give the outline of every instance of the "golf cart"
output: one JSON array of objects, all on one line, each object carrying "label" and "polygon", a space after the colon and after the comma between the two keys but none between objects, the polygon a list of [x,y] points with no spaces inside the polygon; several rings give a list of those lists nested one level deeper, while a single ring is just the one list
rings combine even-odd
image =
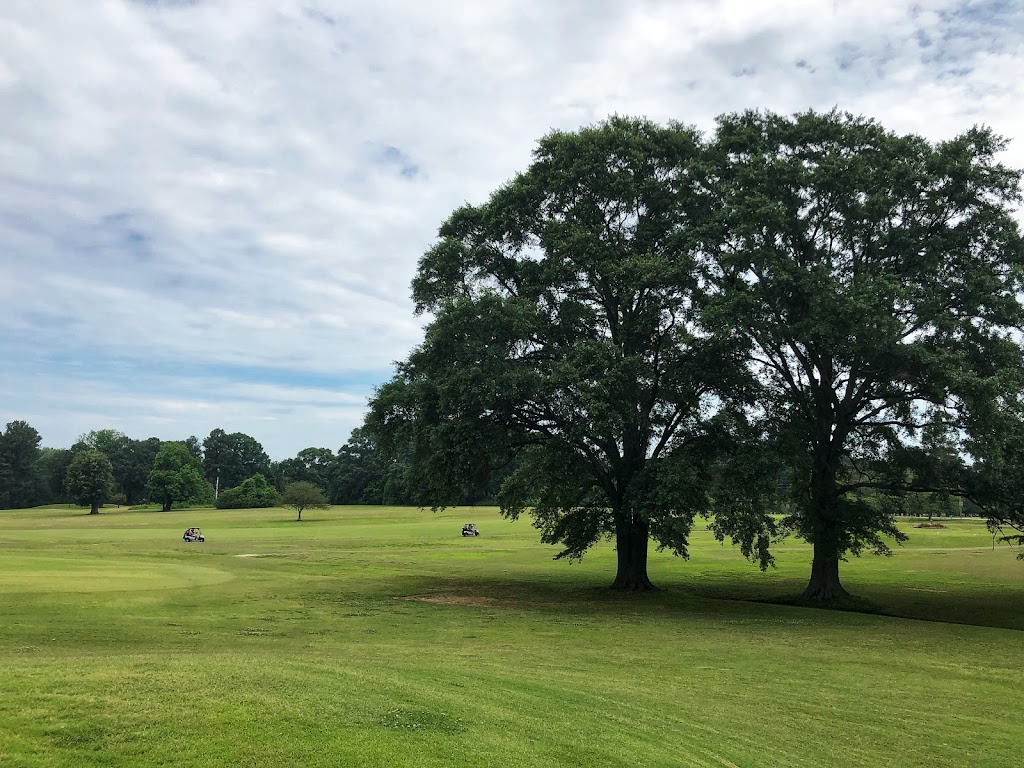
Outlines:
[{"label": "golf cart", "polygon": [[475,536],[479,536],[480,534],[474,523],[468,523],[463,526],[462,531],[462,537]]},{"label": "golf cart", "polygon": [[183,541],[188,542],[205,542],[205,538],[200,529],[198,528],[188,528],[183,535]]}]

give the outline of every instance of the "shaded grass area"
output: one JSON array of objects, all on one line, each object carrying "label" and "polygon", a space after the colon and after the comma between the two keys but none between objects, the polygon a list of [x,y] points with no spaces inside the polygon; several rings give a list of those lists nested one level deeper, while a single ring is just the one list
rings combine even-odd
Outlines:
[{"label": "shaded grass area", "polygon": [[[6,766],[665,765],[723,766],[1018,765],[1020,727],[1014,714],[1024,710],[1018,667],[1024,620],[1024,566],[1007,546],[993,548],[982,523],[955,520],[945,529],[910,529],[911,543],[891,557],[853,560],[843,568],[846,587],[889,616],[829,611],[766,603],[800,593],[808,574],[810,550],[792,540],[779,548],[779,568],[762,574],[706,532],[695,532],[690,562],[656,554],[651,561],[654,594],[620,595],[605,590],[614,573],[614,552],[605,545],[577,564],[555,563],[528,523],[502,521],[493,509],[453,510],[436,515],[412,509],[336,507],[296,524],[285,510],[153,512],[112,511],[91,517],[67,508],[0,513],[0,650],[8,664],[0,681],[0,765]],[[183,544],[181,531],[202,525],[207,544]],[[457,535],[467,519],[485,531],[477,540]]]}]

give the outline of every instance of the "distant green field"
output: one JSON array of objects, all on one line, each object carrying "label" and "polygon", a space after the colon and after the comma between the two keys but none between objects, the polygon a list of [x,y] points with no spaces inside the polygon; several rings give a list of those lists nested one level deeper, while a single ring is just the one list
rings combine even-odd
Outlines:
[{"label": "distant green field", "polygon": [[[938,531],[907,528],[912,541],[890,558],[856,558],[842,568],[846,588],[876,605],[878,614],[825,611],[772,603],[800,592],[808,574],[810,549],[795,540],[778,546],[778,568],[763,574],[705,531],[695,531],[690,562],[654,554],[650,570],[659,592],[639,595],[610,594],[615,552],[604,545],[577,564],[557,562],[527,521],[506,522],[492,509],[457,509],[438,514],[406,508],[346,507],[306,512],[301,524],[286,510],[151,512],[105,509],[98,517],[65,507],[0,513],[0,766],[548,766],[1018,766],[1024,763],[1024,690],[1020,668],[1024,643],[1024,564],[977,521],[954,521]],[[203,527],[207,543],[185,544],[180,534],[193,524]],[[462,539],[458,530],[468,520],[482,528],[481,538]]]}]

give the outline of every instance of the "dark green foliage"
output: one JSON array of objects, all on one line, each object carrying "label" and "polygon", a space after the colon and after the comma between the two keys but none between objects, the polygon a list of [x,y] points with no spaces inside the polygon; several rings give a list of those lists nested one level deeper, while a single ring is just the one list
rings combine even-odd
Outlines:
[{"label": "dark green foliage", "polygon": [[947,491],[934,491],[932,492],[910,492],[900,495],[897,500],[899,505],[896,514],[914,517],[924,517],[930,519],[937,517],[950,517],[958,515],[961,509],[961,500]]},{"label": "dark green foliage", "polygon": [[219,477],[219,489],[232,488],[239,485],[243,480],[256,474],[271,476],[270,460],[259,442],[244,433],[227,433],[221,429],[214,429],[203,442],[203,454],[202,463],[205,477],[212,485],[216,485]]},{"label": "dark green foliage", "polygon": [[12,421],[7,424],[4,432],[0,433],[0,508],[20,508],[32,506],[41,500],[35,465],[40,455],[39,445],[41,440],[38,432],[25,421]]},{"label": "dark green foliage", "polygon": [[891,134],[872,121],[836,113],[783,116],[750,112],[721,118],[707,175],[717,211],[717,226],[707,231],[708,279],[713,293],[703,315],[714,327],[739,331],[749,346],[748,362],[762,385],[755,414],[772,428],[774,449],[790,470],[792,511],[785,524],[814,545],[814,565],[807,599],[844,597],[837,564],[848,553],[889,551],[884,537],[905,538],[894,526],[891,506],[874,502],[864,491],[875,488],[889,494],[957,490],[961,471],[957,443],[972,414],[990,407],[1001,371],[1020,369],[1020,350],[1007,331],[1021,325],[1022,238],[1010,210],[1018,200],[1018,173],[994,161],[1004,142],[987,130],[975,128],[950,141],[933,144],[917,136]]},{"label": "dark green foliage", "polygon": [[136,504],[146,500],[148,491],[147,486],[149,473],[154,466],[158,452],[161,448],[161,442],[158,438],[153,437],[143,440],[130,440],[125,447],[120,463],[115,460],[115,478],[126,498],[128,504]]},{"label": "dark green foliage", "polygon": [[380,503],[384,505],[397,505],[402,504],[406,496],[405,473],[403,468],[396,464],[388,467],[386,473],[383,477],[383,484],[380,494]]},{"label": "dark green foliage", "polygon": [[364,428],[357,428],[336,454],[325,448],[307,448],[300,451],[296,457],[273,463],[271,469],[274,486],[282,491],[290,483],[302,481],[326,490],[327,498],[334,504],[407,504],[411,502],[405,487],[406,462],[383,455],[376,442]]},{"label": "dark green foliage", "polygon": [[161,503],[163,511],[169,511],[174,503],[198,503],[212,500],[213,490],[203,476],[200,462],[183,442],[167,442],[162,444],[154,459],[152,471],[148,475],[147,484],[153,499]]},{"label": "dark green foliage", "polygon": [[288,484],[281,495],[281,505],[296,509],[297,515],[297,520],[301,521],[302,513],[305,509],[326,509],[330,506],[322,490],[317,486],[307,481],[299,481]]},{"label": "dark green foliage", "polygon": [[202,463],[203,457],[203,451],[201,441],[195,436],[190,436],[183,442],[191,455]]},{"label": "dark green foliage", "polygon": [[67,494],[78,504],[91,507],[90,514],[97,514],[101,505],[110,499],[114,492],[114,481],[110,460],[103,452],[95,449],[86,449],[80,451],[75,455],[68,468],[65,481]]},{"label": "dark green foliage", "polygon": [[[696,182],[704,154],[698,135],[682,125],[660,127],[646,121],[614,118],[574,134],[554,132],[540,142],[533,165],[480,206],[459,208],[440,229],[440,242],[423,257],[412,288],[418,309],[434,314],[423,342],[374,398],[369,426],[391,456],[407,461],[409,492],[418,503],[440,507],[487,486],[496,473],[509,473],[498,496],[503,513],[514,518],[529,506],[544,541],[563,544],[561,556],[577,558],[601,538],[615,537],[619,556],[616,588],[651,589],[646,570],[648,540],[684,556],[694,515],[707,513],[711,466],[723,434],[713,420],[746,385],[738,351],[730,332],[706,333],[694,313],[701,290],[698,223],[708,218],[707,199]],[[763,563],[768,552],[757,546],[768,522],[760,511],[744,530]]]},{"label": "dark green foliage", "polygon": [[745,558],[758,560],[762,567],[775,562],[768,549],[779,530],[774,518],[768,515],[788,510],[785,490],[789,487],[778,447],[771,442],[769,425],[753,423],[735,413],[728,413],[716,423],[720,448],[710,474],[710,486],[713,497],[712,506],[715,514],[708,527],[719,542],[729,538],[739,547]]},{"label": "dark green foliage", "polygon": [[36,482],[40,497],[40,503],[46,504],[65,501],[69,500],[65,490],[65,481],[67,470],[73,458],[72,452],[68,450],[42,447],[35,466]]},{"label": "dark green foliage", "polygon": [[310,483],[321,488],[327,487],[330,473],[336,456],[330,449],[310,447],[300,451],[295,458],[281,461],[276,466],[275,477],[282,488],[292,482],[302,481]]},{"label": "dark green foliage", "polygon": [[405,480],[408,464],[402,451],[396,448],[390,456],[385,455],[378,443],[366,428],[361,427],[353,430],[349,439],[337,452],[327,473],[326,487],[332,504],[415,504],[406,487]]},{"label": "dark green foliage", "polygon": [[245,480],[238,486],[221,492],[215,503],[216,507],[220,509],[253,508],[276,507],[281,505],[281,495],[266,479],[262,474],[257,474]]},{"label": "dark green foliage", "polygon": [[125,434],[113,429],[102,429],[100,430],[93,430],[79,437],[78,443],[90,449],[102,451],[113,463],[113,458],[130,439]]},{"label": "dark green foliage", "polygon": [[[1024,546],[1024,404],[1019,388],[1017,395],[1001,401],[998,406],[973,424],[969,447],[974,461],[967,472],[965,480],[967,500],[970,506],[987,518],[994,536],[1002,535],[1005,540]],[[1024,551],[1018,556],[1024,560]]]},{"label": "dark green foliage", "polygon": [[147,497],[147,481],[157,453],[161,445],[161,441],[154,437],[142,441],[132,439],[117,430],[105,429],[92,431],[80,437],[76,445],[102,451],[111,461],[116,490],[124,495],[129,504],[139,503]]},{"label": "dark green foliage", "polygon": [[335,504],[371,503],[364,500],[364,492],[374,481],[379,474],[377,466],[377,445],[363,428],[356,428],[351,434],[347,442],[339,449],[329,474],[328,482],[326,486],[330,500]]}]

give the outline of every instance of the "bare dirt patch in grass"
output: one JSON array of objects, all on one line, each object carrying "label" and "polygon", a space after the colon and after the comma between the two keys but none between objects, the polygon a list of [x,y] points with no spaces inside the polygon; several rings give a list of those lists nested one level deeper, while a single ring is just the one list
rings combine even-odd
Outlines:
[{"label": "bare dirt patch in grass", "polygon": [[395,599],[427,602],[435,604],[452,605],[461,605],[477,607],[488,607],[504,605],[509,605],[511,601],[478,596],[470,596],[446,594],[425,594],[423,595],[396,596]]},{"label": "bare dirt patch in grass", "polygon": [[277,557],[287,556],[282,553],[247,553],[245,554],[239,554],[234,556],[241,558],[254,558]]}]

